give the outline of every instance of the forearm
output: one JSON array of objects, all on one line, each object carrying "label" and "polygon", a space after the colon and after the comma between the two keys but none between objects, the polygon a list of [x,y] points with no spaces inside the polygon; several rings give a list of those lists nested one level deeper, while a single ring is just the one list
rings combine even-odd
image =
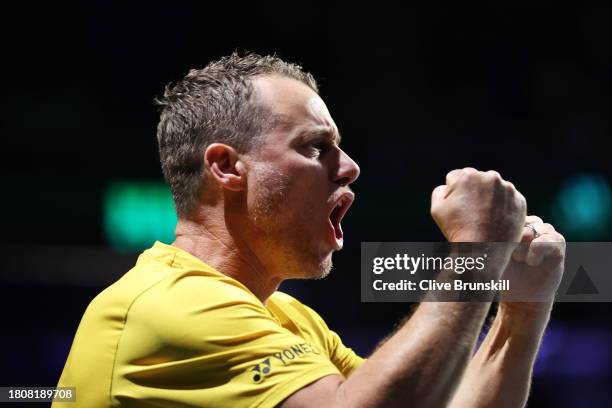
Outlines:
[{"label": "forearm", "polygon": [[481,327],[489,307],[489,303],[477,303],[425,302],[420,305],[410,320],[341,385],[338,390],[338,398],[343,406],[358,407],[367,407],[382,406],[387,407],[404,406],[408,403],[417,403],[421,407],[437,407],[447,405],[457,386],[468,363]]},{"label": "forearm", "polygon": [[510,305],[501,304],[492,326],[483,343],[474,357],[470,362],[458,390],[452,401],[451,407],[520,407],[525,406],[528,396],[533,366],[544,331],[549,319],[551,307],[547,305],[538,310],[515,308]]},{"label": "forearm", "polygon": [[[423,301],[419,306],[413,316],[340,386],[338,392],[340,406],[361,407],[383,407],[405,406],[408,402],[416,403],[421,407],[438,407],[448,405],[459,384],[472,355],[479,334],[491,303],[487,302],[449,302]],[[510,256],[510,251],[503,247],[501,251],[491,251],[485,274],[497,278],[505,268]],[[462,238],[457,242],[467,242],[471,240]]]}]

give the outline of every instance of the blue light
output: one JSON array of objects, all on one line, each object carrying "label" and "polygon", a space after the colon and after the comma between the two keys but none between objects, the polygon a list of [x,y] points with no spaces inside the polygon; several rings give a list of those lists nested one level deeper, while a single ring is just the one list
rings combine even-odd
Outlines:
[{"label": "blue light", "polygon": [[610,228],[612,216],[612,193],[609,183],[601,174],[580,174],[570,178],[563,184],[553,205],[553,215],[555,223],[568,240],[577,239],[597,240],[610,238]]}]

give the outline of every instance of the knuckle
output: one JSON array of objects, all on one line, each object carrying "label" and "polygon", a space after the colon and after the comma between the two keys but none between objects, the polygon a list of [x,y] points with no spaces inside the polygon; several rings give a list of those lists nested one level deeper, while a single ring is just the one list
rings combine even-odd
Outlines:
[{"label": "knuckle", "polygon": [[451,182],[452,181],[456,178],[460,176],[462,174],[462,170],[456,169],[454,169],[447,173],[446,177],[447,183]]},{"label": "knuckle", "polygon": [[493,170],[489,170],[491,171],[483,172],[481,173],[482,179],[488,186],[491,186],[495,188],[507,188],[507,186],[505,182],[499,173]]},{"label": "knuckle", "polygon": [[529,216],[528,217],[530,222],[535,223],[543,223],[543,221],[539,216],[531,215]]},{"label": "knuckle", "polygon": [[491,174],[487,172],[488,173],[481,173],[480,175],[482,180],[489,184],[496,184],[496,183],[498,180],[495,175]]},{"label": "knuckle", "polygon": [[475,169],[470,167],[466,167],[461,170],[461,174],[464,178],[469,179],[473,179],[479,172]]},{"label": "knuckle", "polygon": [[488,177],[498,180],[502,180],[502,178],[500,174],[496,171],[494,170],[490,170],[485,173]]},{"label": "knuckle", "polygon": [[520,194],[516,188],[515,187],[513,183],[500,179],[501,181],[501,185],[508,193],[513,194]]},{"label": "knuckle", "polygon": [[457,175],[457,180],[460,181],[464,182],[471,179],[473,177],[473,173],[468,172],[461,170]]}]

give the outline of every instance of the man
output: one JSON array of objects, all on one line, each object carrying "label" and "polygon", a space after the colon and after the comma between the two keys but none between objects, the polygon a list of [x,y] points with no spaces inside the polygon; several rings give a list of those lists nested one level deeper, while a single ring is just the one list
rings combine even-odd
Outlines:
[{"label": "man", "polygon": [[[526,401],[534,358],[553,303],[501,303],[495,322],[475,357],[471,355],[490,303],[422,302],[412,317],[365,361],[345,346],[315,311],[276,289],[283,280],[294,278],[321,278],[330,272],[332,253],[343,246],[342,219],[355,197],[348,186],[359,176],[359,167],[339,146],[340,136],[310,74],[275,57],[235,54],[193,71],[175,85],[166,88],[157,134],[163,172],[173,191],[178,218],[175,242],[171,245],[157,243],[141,255],[135,267],[94,299],[82,319],[59,385],[77,387],[77,406],[92,407],[115,406],[297,407],[490,406],[522,406]],[[437,187],[432,194],[432,215],[448,241],[563,242],[563,237],[537,217],[526,217],[526,199],[496,173],[466,168],[448,173],[445,185]],[[544,251],[532,244],[516,261],[542,266],[541,281],[557,282],[562,272],[562,251]],[[493,271],[500,276],[512,256],[504,251]]]}]

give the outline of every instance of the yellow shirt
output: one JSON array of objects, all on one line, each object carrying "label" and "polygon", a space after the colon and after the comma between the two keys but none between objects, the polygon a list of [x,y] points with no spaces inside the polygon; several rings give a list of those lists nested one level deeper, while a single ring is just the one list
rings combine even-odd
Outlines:
[{"label": "yellow shirt", "polygon": [[338,335],[330,330],[318,314],[289,295],[277,291],[263,304],[241,283],[215,270],[188,253],[172,246],[156,242],[153,247],[141,254],[134,268],[96,297],[89,305],[80,323],[58,386],[76,388],[76,403],[54,403],[53,407],[210,407],[273,407],[298,390],[324,376],[335,374],[347,376],[365,360],[343,345]]}]

